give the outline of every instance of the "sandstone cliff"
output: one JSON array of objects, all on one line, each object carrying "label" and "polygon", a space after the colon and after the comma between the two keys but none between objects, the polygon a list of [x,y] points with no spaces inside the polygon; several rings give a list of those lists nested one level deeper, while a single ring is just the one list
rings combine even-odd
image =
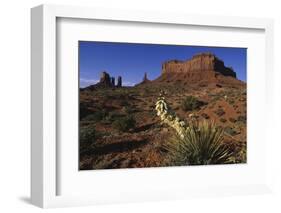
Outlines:
[{"label": "sandstone cliff", "polygon": [[236,78],[236,73],[230,68],[225,66],[223,61],[217,58],[214,54],[208,53],[204,53],[193,56],[191,60],[183,61],[174,60],[163,63],[162,68],[162,74],[167,73],[180,73],[178,72],[186,73],[190,73],[207,72],[211,71],[212,72],[218,72],[224,75],[225,76],[230,76]]},{"label": "sandstone cliff", "polygon": [[224,62],[211,53],[202,53],[194,56],[189,60],[184,61],[174,60],[167,61],[162,64],[162,69],[161,76],[153,82],[163,82],[167,83],[172,82],[199,83],[199,82],[214,83],[239,84],[243,83],[236,79],[236,74],[232,68],[224,66]]}]

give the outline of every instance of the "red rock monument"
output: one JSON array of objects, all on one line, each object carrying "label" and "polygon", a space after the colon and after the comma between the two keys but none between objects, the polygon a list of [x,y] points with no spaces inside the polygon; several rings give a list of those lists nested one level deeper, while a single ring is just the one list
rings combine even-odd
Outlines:
[{"label": "red rock monument", "polygon": [[194,56],[189,60],[184,61],[174,60],[167,61],[162,64],[162,72],[160,77],[155,80],[155,82],[184,82],[189,83],[206,82],[215,83],[220,81],[232,83],[240,83],[240,81],[236,79],[236,74],[231,67],[225,67],[224,62],[211,53],[202,53]]}]

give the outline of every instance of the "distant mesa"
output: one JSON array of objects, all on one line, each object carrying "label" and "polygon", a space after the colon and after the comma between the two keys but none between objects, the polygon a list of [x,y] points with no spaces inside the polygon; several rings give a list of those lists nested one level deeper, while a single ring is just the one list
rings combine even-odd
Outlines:
[{"label": "distant mesa", "polygon": [[198,72],[216,72],[220,73],[225,76],[230,76],[236,78],[236,74],[233,70],[233,69],[224,65],[224,62],[211,53],[202,53],[196,55],[192,57],[192,59],[184,61],[174,60],[168,61],[163,63],[162,68],[162,74],[169,73],[194,73],[198,74]]},{"label": "distant mesa", "polygon": [[211,53],[201,53],[196,55],[195,55],[189,60],[183,61],[177,60],[173,60],[167,61],[162,64],[162,71],[160,76],[152,82],[164,83],[175,82],[180,82],[189,83],[189,84],[202,82],[211,83],[241,84],[242,82],[236,78],[236,74],[232,68],[224,66],[224,62]]}]

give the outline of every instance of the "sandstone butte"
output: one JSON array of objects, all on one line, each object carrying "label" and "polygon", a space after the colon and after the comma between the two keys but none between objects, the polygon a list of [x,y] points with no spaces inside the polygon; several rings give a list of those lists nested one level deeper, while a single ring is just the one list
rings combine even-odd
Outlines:
[{"label": "sandstone butte", "polygon": [[244,83],[236,78],[236,74],[232,68],[224,66],[224,62],[211,53],[202,53],[195,55],[189,60],[184,61],[174,60],[167,61],[162,64],[162,71],[160,77],[151,82],[166,83],[180,82],[187,83],[198,83],[202,82],[209,83],[217,83],[228,84],[243,85]]},{"label": "sandstone butte", "polygon": [[118,76],[117,81],[117,86],[115,83],[115,77],[111,77],[106,71],[102,71],[104,72],[101,72],[100,79],[98,83],[94,85],[89,86],[88,88],[105,87],[122,87],[122,77],[120,76]]}]

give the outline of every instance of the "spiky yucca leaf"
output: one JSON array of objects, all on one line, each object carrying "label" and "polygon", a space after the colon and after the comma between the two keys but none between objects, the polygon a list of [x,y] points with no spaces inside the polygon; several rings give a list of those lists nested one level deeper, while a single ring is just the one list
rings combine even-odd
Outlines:
[{"label": "spiky yucca leaf", "polygon": [[205,120],[200,122],[195,121],[190,123],[189,126],[184,133],[184,137],[180,137],[176,136],[166,144],[165,148],[168,152],[168,164],[173,165],[181,166],[182,165],[197,165],[218,164],[222,164],[231,163],[231,157],[233,154],[228,147],[223,144],[223,129],[216,126],[213,122],[209,122]]}]

